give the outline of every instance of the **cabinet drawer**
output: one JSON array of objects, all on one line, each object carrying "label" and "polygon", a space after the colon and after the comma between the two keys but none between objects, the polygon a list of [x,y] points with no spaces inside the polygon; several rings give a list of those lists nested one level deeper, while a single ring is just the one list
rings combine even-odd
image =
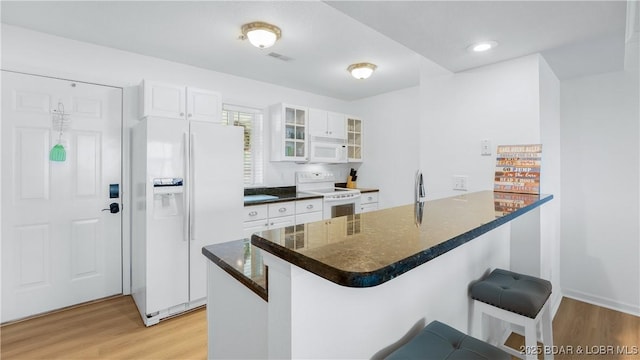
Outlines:
[{"label": "cabinet drawer", "polygon": [[261,219],[263,220],[248,221],[244,222],[243,225],[243,229],[244,235],[246,238],[250,238],[252,234],[258,232],[263,231],[268,229],[268,225],[267,219]]},{"label": "cabinet drawer", "polygon": [[296,215],[306,213],[314,212],[323,210],[323,199],[319,198],[320,199],[300,200],[295,202],[295,211]]},{"label": "cabinet drawer", "polygon": [[294,214],[289,216],[275,217],[276,218],[270,217],[269,220],[269,224],[268,229],[276,229],[294,225],[295,223],[295,218]]},{"label": "cabinet drawer", "polygon": [[309,223],[323,220],[323,212],[321,211],[316,211],[318,212],[305,213],[301,214],[297,213],[295,217],[295,223],[296,225]]},{"label": "cabinet drawer", "polygon": [[272,218],[286,216],[291,216],[295,215],[295,201],[286,202],[269,204],[268,205],[268,215],[270,219]]},{"label": "cabinet drawer", "polygon": [[254,206],[248,206],[244,207],[244,214],[243,221],[252,221],[257,220],[266,219],[268,214],[268,209],[267,205],[256,205]]},{"label": "cabinet drawer", "polygon": [[361,194],[361,204],[377,203],[378,201],[378,197],[379,193],[377,192],[368,192],[370,193],[365,193]]},{"label": "cabinet drawer", "polygon": [[370,204],[365,204],[361,205],[361,212],[364,213],[378,210],[378,203],[368,203]]}]

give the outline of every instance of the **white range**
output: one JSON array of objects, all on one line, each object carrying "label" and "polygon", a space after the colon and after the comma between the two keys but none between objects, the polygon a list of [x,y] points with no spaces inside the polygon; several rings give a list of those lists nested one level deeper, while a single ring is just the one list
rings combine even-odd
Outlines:
[{"label": "white range", "polygon": [[296,172],[296,186],[298,192],[318,195],[322,195],[324,200],[323,205],[323,218],[328,219],[343,216],[357,214],[361,212],[361,206],[360,202],[361,196],[360,190],[335,187],[336,178],[332,172]]}]

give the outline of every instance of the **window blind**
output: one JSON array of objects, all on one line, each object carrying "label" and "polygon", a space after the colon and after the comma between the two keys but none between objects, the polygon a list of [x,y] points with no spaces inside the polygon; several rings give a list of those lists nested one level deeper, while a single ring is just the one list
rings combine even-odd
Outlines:
[{"label": "window blind", "polygon": [[239,126],[244,128],[243,164],[244,184],[246,186],[258,185],[263,183],[263,116],[261,111],[256,109],[226,104],[223,105],[222,122],[229,125]]}]

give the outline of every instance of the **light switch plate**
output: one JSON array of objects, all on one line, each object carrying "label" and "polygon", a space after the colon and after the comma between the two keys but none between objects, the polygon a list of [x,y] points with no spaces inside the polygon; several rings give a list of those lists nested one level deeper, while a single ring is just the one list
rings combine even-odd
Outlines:
[{"label": "light switch plate", "polygon": [[481,139],[481,155],[484,156],[488,156],[492,155],[492,149],[491,140],[487,139],[483,139],[482,141]]}]

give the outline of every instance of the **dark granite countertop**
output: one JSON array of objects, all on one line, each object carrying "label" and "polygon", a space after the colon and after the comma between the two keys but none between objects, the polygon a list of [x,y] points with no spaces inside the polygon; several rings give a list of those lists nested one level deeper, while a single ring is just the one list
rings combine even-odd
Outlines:
[{"label": "dark granite countertop", "polygon": [[[322,198],[322,195],[318,195],[296,192],[296,186],[286,186],[284,187],[270,187],[250,188],[246,188],[244,192],[245,195],[268,195],[275,196],[278,198],[272,199],[245,201],[243,206],[259,205],[264,204],[284,202],[288,201],[305,200],[309,199]],[[378,192],[380,189],[370,188],[358,188],[361,193]],[[346,183],[337,183],[335,187],[346,187]]]},{"label": "dark granite countertop", "polygon": [[375,192],[379,192],[379,189],[371,188],[358,188],[358,191],[359,189],[361,193],[368,193]]},{"label": "dark granite countertop", "polygon": [[252,236],[252,244],[282,259],[340,285],[351,287],[371,287],[384,283],[493,229],[553,199],[552,195],[534,195],[495,193],[491,191],[482,191],[453,197],[425,202],[423,209],[422,225],[418,226],[415,219],[415,204],[402,206],[291,227],[260,232]]},{"label": "dark granite countertop", "polygon": [[202,254],[250,289],[267,302],[268,298],[266,284],[266,270],[262,261],[261,250],[251,244],[249,239],[243,239],[219,244],[209,245],[202,248]]},{"label": "dark granite countertop", "polygon": [[300,193],[296,191],[296,186],[288,186],[284,187],[272,187],[250,188],[246,188],[243,195],[268,195],[275,196],[278,198],[272,199],[245,201],[243,206],[259,205],[264,204],[284,202],[289,201],[304,200],[317,198],[321,198],[323,196],[304,193]]}]

